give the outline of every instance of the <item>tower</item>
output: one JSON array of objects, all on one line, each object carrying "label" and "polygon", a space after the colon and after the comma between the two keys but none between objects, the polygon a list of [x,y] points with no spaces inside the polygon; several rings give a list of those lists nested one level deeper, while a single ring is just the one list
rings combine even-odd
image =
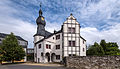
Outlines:
[{"label": "tower", "polygon": [[36,18],[37,27],[37,31],[35,35],[34,36],[34,43],[44,38],[46,33],[45,28],[46,23],[43,16],[42,15],[41,4],[40,6],[39,15],[37,19]]}]

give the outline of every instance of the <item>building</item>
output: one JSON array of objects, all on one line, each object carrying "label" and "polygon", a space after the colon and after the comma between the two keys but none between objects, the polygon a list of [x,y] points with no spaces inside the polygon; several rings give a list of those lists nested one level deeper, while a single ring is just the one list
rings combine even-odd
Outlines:
[{"label": "building", "polygon": [[46,24],[45,19],[42,15],[42,11],[40,8],[39,12],[39,16],[36,21],[37,25],[37,32],[34,36],[34,61],[37,62],[61,62],[64,57],[69,56],[86,56],[86,40],[81,36],[80,35],[80,25],[77,21],[75,17],[71,14],[70,15],[66,20],[61,27],[62,28],[58,31],[54,31],[54,33],[51,33],[45,30],[45,26]]},{"label": "building", "polygon": [[27,61],[34,61],[34,48],[27,48]]},{"label": "building", "polygon": [[[21,37],[20,36],[16,36],[16,37],[18,40],[19,45],[20,45],[24,48],[25,52],[26,52],[28,44],[28,41],[25,40]],[[10,34],[0,33],[0,44],[1,44],[3,39],[8,35]],[[20,60],[26,62],[27,61],[27,57],[25,55],[24,60]]]}]

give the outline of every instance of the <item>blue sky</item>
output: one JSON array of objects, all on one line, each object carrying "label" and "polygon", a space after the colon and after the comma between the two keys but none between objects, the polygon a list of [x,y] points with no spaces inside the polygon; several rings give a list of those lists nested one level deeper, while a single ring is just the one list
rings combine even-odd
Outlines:
[{"label": "blue sky", "polygon": [[33,47],[33,36],[36,32],[36,18],[37,18],[39,14],[38,13],[40,8],[39,5],[41,1],[42,3],[43,16],[45,17],[46,23],[46,30],[53,32],[54,28],[55,30],[59,30],[61,27],[61,26],[68,16],[72,13],[80,24],[81,26],[81,36],[83,36],[87,41],[87,45],[92,44],[96,41],[96,42],[100,42],[101,39],[105,39],[108,42],[117,42],[120,46],[120,37],[119,39],[120,33],[120,0],[1,0],[0,3],[0,32],[4,33],[8,33],[13,32],[16,34],[14,35],[18,35],[24,38],[29,41],[29,47]]}]

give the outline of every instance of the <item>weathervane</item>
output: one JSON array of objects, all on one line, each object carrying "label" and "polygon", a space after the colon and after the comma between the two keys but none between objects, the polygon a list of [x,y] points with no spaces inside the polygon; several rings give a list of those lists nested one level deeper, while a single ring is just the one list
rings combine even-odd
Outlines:
[{"label": "weathervane", "polygon": [[40,2],[40,7],[41,9],[42,2]]}]

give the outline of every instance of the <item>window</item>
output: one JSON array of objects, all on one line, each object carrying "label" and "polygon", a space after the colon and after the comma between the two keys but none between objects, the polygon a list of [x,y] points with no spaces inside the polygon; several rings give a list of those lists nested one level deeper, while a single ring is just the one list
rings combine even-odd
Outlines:
[{"label": "window", "polygon": [[75,46],[75,41],[72,41],[73,46]]},{"label": "window", "polygon": [[76,56],[76,54],[69,54],[69,56]]},{"label": "window", "polygon": [[48,44],[46,44],[46,49],[48,49]]},{"label": "window", "polygon": [[56,45],[56,49],[60,49],[60,45]]},{"label": "window", "polygon": [[49,49],[51,49],[51,45],[49,45]]},{"label": "window", "polygon": [[51,45],[46,44],[46,49],[51,49]]},{"label": "window", "polygon": [[69,41],[69,46],[72,46],[71,41]]},{"label": "window", "polygon": [[0,41],[2,41],[1,38]]},{"label": "window", "polygon": [[60,39],[60,35],[56,35],[56,40],[59,39]]},{"label": "window", "polygon": [[56,60],[60,60],[60,55],[56,55]]},{"label": "window", "polygon": [[83,43],[84,45],[84,41],[83,39]]},{"label": "window", "polygon": [[83,51],[84,53],[84,49],[83,47]]},{"label": "window", "polygon": [[73,28],[69,27],[68,29],[68,33],[75,33],[75,28]]},{"label": "window", "polygon": [[53,38],[54,40],[54,37]]},{"label": "window", "polygon": [[20,41],[18,41],[18,44],[20,44]]},{"label": "window", "polygon": [[41,48],[41,44],[39,44],[39,50]]},{"label": "window", "polygon": [[71,56],[71,54],[68,55]]},{"label": "window", "polygon": [[75,41],[69,41],[69,46],[75,46]]}]

